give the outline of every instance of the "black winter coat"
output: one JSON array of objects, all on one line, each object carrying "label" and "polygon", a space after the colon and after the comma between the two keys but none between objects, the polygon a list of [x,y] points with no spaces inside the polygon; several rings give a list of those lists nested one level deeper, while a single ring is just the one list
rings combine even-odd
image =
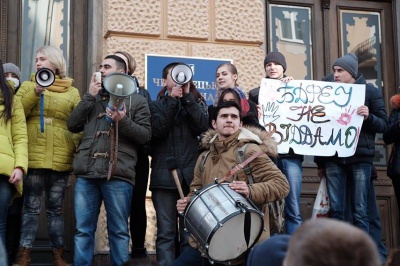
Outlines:
[{"label": "black winter coat", "polygon": [[166,95],[155,101],[150,104],[152,127],[152,134],[151,147],[152,153],[150,190],[158,188],[165,189],[177,189],[172,175],[167,164],[167,158],[174,157],[176,158],[178,165],[177,171],[181,184],[186,184],[188,188],[194,176],[194,170],[195,164],[199,155],[199,136],[208,129],[208,119],[206,105],[204,102],[197,103],[191,92],[178,99]]},{"label": "black winter coat", "polygon": [[[383,135],[383,139],[386,145],[394,144],[394,147],[392,161],[387,163],[391,163],[392,170],[393,174],[390,178],[400,178],[400,94],[393,96],[391,100],[393,107],[392,111],[389,118],[388,127],[387,131]],[[389,169],[389,164],[388,167]]]}]

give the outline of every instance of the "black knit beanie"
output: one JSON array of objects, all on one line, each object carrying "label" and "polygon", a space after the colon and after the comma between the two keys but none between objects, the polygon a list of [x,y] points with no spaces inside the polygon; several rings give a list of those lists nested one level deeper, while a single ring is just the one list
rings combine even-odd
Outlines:
[{"label": "black knit beanie", "polygon": [[350,53],[345,55],[344,56],[337,59],[336,60],[333,65],[332,67],[337,66],[341,67],[350,73],[353,77],[354,78],[356,78],[358,73],[358,60],[355,54],[354,53]]},{"label": "black knit beanie", "polygon": [[287,67],[285,58],[283,54],[279,52],[271,52],[269,53],[268,53],[264,60],[264,68],[268,63],[273,62],[278,64],[282,66],[283,68],[283,72],[285,72]]}]

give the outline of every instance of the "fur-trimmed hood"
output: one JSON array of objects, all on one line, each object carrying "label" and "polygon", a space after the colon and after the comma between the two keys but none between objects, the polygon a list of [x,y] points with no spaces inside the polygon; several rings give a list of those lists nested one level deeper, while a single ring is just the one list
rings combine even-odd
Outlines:
[{"label": "fur-trimmed hood", "polygon": [[[277,143],[271,136],[267,131],[263,131],[255,127],[243,126],[238,137],[239,142],[246,143],[250,142],[259,144],[261,148],[268,156],[273,157],[278,157],[277,147]],[[209,150],[212,143],[217,139],[218,133],[214,129],[210,129],[204,133],[201,140],[201,146],[203,150]]]},{"label": "fur-trimmed hood", "polygon": [[395,109],[400,109],[400,93],[398,94],[396,94],[391,97],[390,102],[391,107]]}]

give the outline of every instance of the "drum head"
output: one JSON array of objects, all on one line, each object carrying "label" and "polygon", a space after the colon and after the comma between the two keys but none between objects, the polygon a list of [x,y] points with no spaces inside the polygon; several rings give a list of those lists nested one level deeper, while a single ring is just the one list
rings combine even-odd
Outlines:
[{"label": "drum head", "polygon": [[[186,208],[184,218],[185,227],[200,246],[200,250],[211,260],[218,262],[225,262],[239,257],[255,244],[262,232],[264,223],[262,215],[254,204],[240,194],[229,188],[228,183],[218,184],[212,184],[205,187],[196,194]],[[248,243],[246,243],[245,231],[248,231]],[[249,218],[245,226],[245,217]]]},{"label": "drum head", "polygon": [[263,220],[259,213],[255,212],[251,212],[251,221],[250,236],[248,246],[245,240],[244,231],[245,213],[242,213],[231,218],[222,225],[222,227],[218,228],[211,238],[208,249],[208,256],[213,260],[222,262],[234,259],[238,257],[248,250],[249,248],[253,246],[258,239],[262,231],[263,227]]}]

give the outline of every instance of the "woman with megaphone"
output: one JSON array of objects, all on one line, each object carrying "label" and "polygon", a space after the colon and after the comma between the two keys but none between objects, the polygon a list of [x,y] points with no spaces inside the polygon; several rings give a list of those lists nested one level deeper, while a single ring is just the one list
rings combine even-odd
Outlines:
[{"label": "woman with megaphone", "polygon": [[24,178],[24,201],[20,245],[16,264],[21,265],[27,265],[30,261],[30,255],[38,226],[42,202],[41,198],[44,193],[50,243],[53,249],[54,265],[67,265],[63,256],[65,244],[64,223],[62,208],[63,199],[69,176],[72,170],[73,154],[80,140],[80,135],[70,133],[67,128],[67,120],[73,110],[80,100],[79,92],[73,85],[73,79],[66,77],[66,63],[61,50],[51,46],[42,46],[37,51],[35,60],[36,72],[31,75],[31,79],[22,83],[16,95],[21,101],[25,112],[29,142],[29,158],[28,173]]},{"label": "woman with megaphone", "polygon": [[[175,177],[178,176],[182,190],[185,195],[189,192],[189,185],[193,179],[195,163],[199,154],[198,145],[199,147],[198,137],[207,129],[208,117],[204,99],[191,80],[182,85],[178,85],[175,79],[174,70],[178,67],[177,75],[187,69],[182,63],[172,62],[164,67],[162,73],[162,81],[163,87],[157,95],[157,100],[152,102],[150,106],[152,123],[152,160],[151,164],[152,168],[149,188],[152,192],[152,199],[156,213],[157,223],[157,229],[156,250],[158,263],[162,266],[171,266],[175,258],[176,254],[189,248],[188,241],[188,233],[184,231],[183,221],[182,217],[177,221],[176,201],[180,198],[179,191]],[[179,243],[175,243],[175,239],[179,239]],[[174,169],[171,165],[179,167]]]}]

